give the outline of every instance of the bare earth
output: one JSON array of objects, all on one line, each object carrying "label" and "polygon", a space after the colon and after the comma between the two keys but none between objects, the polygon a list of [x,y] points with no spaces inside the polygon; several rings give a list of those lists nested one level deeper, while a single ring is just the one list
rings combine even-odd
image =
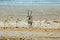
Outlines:
[{"label": "bare earth", "polygon": [[[18,20],[16,19],[22,20],[26,20],[27,22],[27,10],[32,10],[32,12],[33,20],[37,20],[46,19],[56,19],[60,20],[60,5],[0,5],[0,21],[3,21],[8,18],[11,20]],[[29,28],[25,27],[19,28],[11,27],[7,28],[9,27],[0,27],[0,40],[8,40],[6,39],[11,40],[60,40],[60,28],[37,28],[39,27],[33,28],[31,28],[27,27]],[[12,19],[9,17],[14,17]]]}]

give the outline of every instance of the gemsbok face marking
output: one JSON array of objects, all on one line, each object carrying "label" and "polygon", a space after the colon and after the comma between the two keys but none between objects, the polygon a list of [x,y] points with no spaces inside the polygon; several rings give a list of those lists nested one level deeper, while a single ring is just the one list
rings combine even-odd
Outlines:
[{"label": "gemsbok face marking", "polygon": [[30,13],[28,9],[28,17],[27,15],[28,19],[28,25],[29,23],[32,27],[32,12],[31,10]]}]

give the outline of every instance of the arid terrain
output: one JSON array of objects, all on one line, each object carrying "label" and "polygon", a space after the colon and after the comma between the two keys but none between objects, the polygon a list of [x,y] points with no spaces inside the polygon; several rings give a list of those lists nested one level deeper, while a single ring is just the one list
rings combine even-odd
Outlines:
[{"label": "arid terrain", "polygon": [[[30,10],[32,11],[32,15],[34,20],[37,19],[43,18],[41,19],[45,18],[50,19],[60,19],[60,10],[59,12],[60,8],[60,5],[0,5],[0,19],[2,20],[6,18],[4,17],[8,17],[13,16],[12,20],[13,18],[14,20],[18,18],[21,20],[25,19],[23,20],[27,19],[27,14],[28,16],[27,11],[27,10],[31,11]],[[2,16],[3,19],[1,19]]]},{"label": "arid terrain", "polygon": [[[0,5],[0,40],[60,40],[60,5],[59,4],[58,5]],[[29,11],[32,11],[32,17],[33,17],[33,21],[35,21],[35,24],[33,25],[30,29],[29,26],[28,27],[25,27],[25,26],[21,27],[20,26],[18,27],[18,26],[15,26],[16,24],[14,24],[14,23],[17,23],[14,21],[19,20],[19,21],[21,25],[24,23],[24,21],[27,22],[27,20],[28,19],[27,16],[29,15],[27,13],[28,13],[28,9]],[[53,24],[54,22],[51,22],[51,24],[49,23],[51,21],[47,22],[47,24],[46,24],[47,27],[43,27],[44,25],[42,25],[43,23],[45,23],[46,20],[59,20],[59,21],[55,21],[55,24]],[[11,23],[10,24],[8,24],[9,22],[5,22],[6,19],[7,19],[12,22]],[[41,24],[40,24],[40,19],[42,21]],[[4,23],[5,26],[1,26]],[[11,23],[13,23],[14,25],[13,25],[13,27],[12,26]],[[36,27],[33,27],[34,25],[37,25]],[[40,25],[38,26],[39,23]],[[11,25],[11,27],[9,25]],[[41,27],[40,25],[42,25]],[[1,23],[3,23],[1,24]],[[48,24],[48,26],[47,25]],[[36,23],[37,22],[37,23]],[[43,23],[42,22],[43,22]],[[21,24],[22,23],[22,24]],[[24,24],[25,25],[25,24]],[[53,24],[53,25],[52,25]],[[7,25],[8,25],[8,26]],[[51,26],[50,25],[51,25]],[[14,27],[15,26],[15,27]]]}]

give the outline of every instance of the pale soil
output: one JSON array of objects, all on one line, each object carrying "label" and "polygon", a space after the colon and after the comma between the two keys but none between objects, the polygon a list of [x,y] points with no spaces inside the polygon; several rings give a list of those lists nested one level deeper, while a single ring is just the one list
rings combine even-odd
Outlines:
[{"label": "pale soil", "polygon": [[[6,6],[2,5],[4,6],[0,6],[0,21],[5,21],[3,20],[7,19],[7,17],[11,20],[17,20],[17,18],[21,20],[27,20],[27,9],[32,10],[33,15],[32,13],[33,16],[33,20],[37,20],[46,19],[59,19],[60,21],[60,13],[59,9],[60,11],[60,6],[59,5],[55,6],[56,5],[52,6],[23,6],[19,5],[15,6],[17,5],[12,5]],[[15,40],[60,40],[60,28],[25,28],[27,27],[20,28],[15,28],[11,27],[13,28],[9,27],[11,28],[0,28],[0,40],[8,40],[6,39]],[[12,19],[9,17],[14,17]]]},{"label": "pale soil", "polygon": [[32,14],[33,20],[39,20],[44,18],[49,19],[60,19],[60,10],[59,12],[60,8],[60,5],[49,5],[51,6],[45,5],[47,6],[43,5],[44,6],[40,5],[0,5],[0,21],[2,21],[6,19],[8,16],[8,18],[12,16],[13,18],[10,20],[16,20],[17,18],[21,20],[26,20],[28,15],[27,12],[27,10],[32,10]]},{"label": "pale soil", "polygon": [[4,37],[11,40],[15,39],[16,40],[20,40],[21,37],[23,39],[21,40],[25,39],[23,40],[59,40],[60,38],[60,28],[27,28],[25,27],[21,28],[17,28],[11,27],[13,28],[9,27],[11,28],[0,28],[0,39],[4,39]]}]

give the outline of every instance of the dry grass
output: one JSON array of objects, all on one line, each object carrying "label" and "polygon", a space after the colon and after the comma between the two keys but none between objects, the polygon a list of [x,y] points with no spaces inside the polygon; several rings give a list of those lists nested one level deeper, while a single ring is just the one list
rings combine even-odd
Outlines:
[{"label": "dry grass", "polygon": [[41,28],[37,27],[33,28],[25,27],[18,28],[20,27],[15,28],[17,27],[0,27],[0,30],[8,30],[17,31],[21,30],[22,31],[48,31],[52,32],[52,31],[56,32],[60,32],[60,28]]},{"label": "dry grass", "polygon": [[[41,37],[36,37],[28,38],[24,38],[14,37],[10,37],[9,40],[35,40],[33,39],[37,40],[35,39],[40,40],[51,40],[49,39],[54,40],[59,40],[60,38],[60,37],[55,37],[43,36],[39,36]],[[0,39],[1,40],[8,40],[8,38],[3,37],[1,38]]]}]

